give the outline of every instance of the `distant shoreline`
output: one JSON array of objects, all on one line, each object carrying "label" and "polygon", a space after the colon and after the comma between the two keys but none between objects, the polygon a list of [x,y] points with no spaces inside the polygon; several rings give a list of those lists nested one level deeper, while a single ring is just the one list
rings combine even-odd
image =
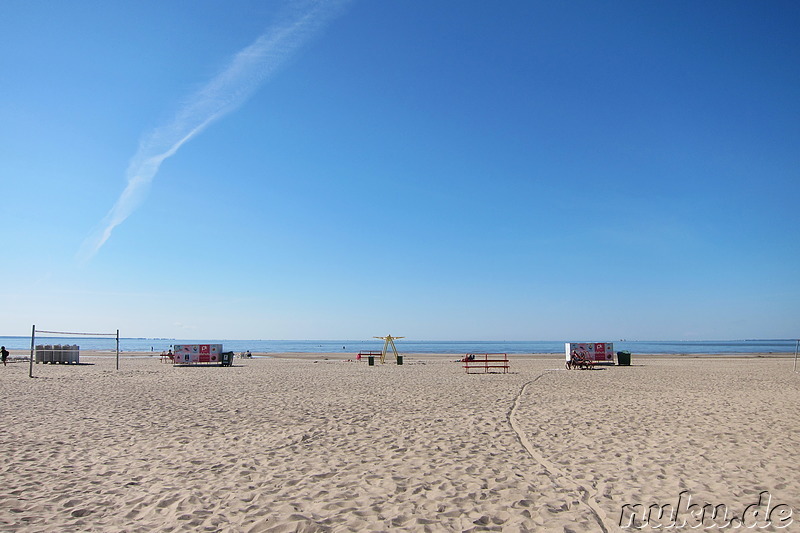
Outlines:
[{"label": "distant shoreline", "polygon": [[[380,339],[353,341],[316,341],[219,340],[215,339],[154,341],[133,340],[122,338],[118,345],[115,339],[36,337],[34,341],[36,345],[79,345],[82,352],[96,351],[100,353],[113,353],[117,346],[122,354],[149,353],[158,354],[180,344],[221,344],[224,350],[239,353],[248,351],[255,354],[289,354],[322,353],[344,356],[364,350],[379,351],[384,347]],[[793,354],[797,346],[796,341],[662,341],[658,342],[636,341],[613,341],[613,352],[629,351],[633,354],[691,356],[698,355],[709,355],[756,356],[764,354]],[[405,339],[397,343],[397,348],[401,353],[416,354],[445,355],[472,353],[504,353],[523,356],[533,354],[544,356],[564,353],[565,343],[560,341],[424,341]],[[31,346],[31,337],[5,337],[1,342],[8,350],[29,351]]]}]

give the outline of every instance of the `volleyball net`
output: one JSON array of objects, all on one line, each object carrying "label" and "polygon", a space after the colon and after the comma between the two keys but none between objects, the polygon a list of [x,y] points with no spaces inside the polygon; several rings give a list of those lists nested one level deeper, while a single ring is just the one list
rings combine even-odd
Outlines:
[{"label": "volleyball net", "polygon": [[[35,325],[32,326],[29,377],[33,379],[33,364],[35,359],[37,359],[38,348],[36,344],[37,333],[50,336],[83,337],[92,338],[109,338],[114,337],[116,348],[116,369],[119,370],[119,329],[112,333],[72,332],[44,330],[37,330]],[[59,354],[68,353],[67,357],[68,361],[62,360],[61,354],[58,361],[54,361],[54,354],[57,350],[52,346],[46,346],[41,349],[43,355],[35,362],[77,362],[77,346],[69,346],[66,350],[61,345],[59,349]],[[46,360],[49,352],[50,361]]]}]

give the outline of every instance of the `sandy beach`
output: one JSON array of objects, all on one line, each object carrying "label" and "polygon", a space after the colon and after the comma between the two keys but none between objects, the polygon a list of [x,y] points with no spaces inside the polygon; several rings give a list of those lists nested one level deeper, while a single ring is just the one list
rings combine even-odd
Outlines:
[{"label": "sandy beach", "polygon": [[[51,531],[234,531],[238,532],[351,531],[525,531],[584,532],[636,530],[627,523],[631,509],[687,503],[724,505],[730,515],[745,519],[749,507],[769,495],[756,530],[791,531],[800,529],[800,379],[788,357],[633,357],[633,366],[565,371],[562,356],[511,356],[510,374],[466,374],[454,356],[406,354],[405,363],[370,366],[327,354],[296,354],[235,360],[234,367],[175,367],[147,354],[125,355],[116,371],[114,356],[81,353],[81,365],[34,365],[35,379],[28,378],[28,363],[16,362],[0,368],[2,430],[0,434],[0,531],[30,532]],[[682,510],[686,531],[694,524],[691,506]],[[657,530],[655,519],[639,526]],[[736,520],[721,529],[738,529]]]}]

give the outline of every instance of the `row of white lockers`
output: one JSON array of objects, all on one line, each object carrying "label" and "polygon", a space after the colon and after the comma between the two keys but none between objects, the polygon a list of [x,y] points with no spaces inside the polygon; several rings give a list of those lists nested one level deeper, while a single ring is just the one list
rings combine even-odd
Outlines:
[{"label": "row of white lockers", "polygon": [[35,363],[79,363],[80,347],[76,345],[37,345],[35,348]]}]

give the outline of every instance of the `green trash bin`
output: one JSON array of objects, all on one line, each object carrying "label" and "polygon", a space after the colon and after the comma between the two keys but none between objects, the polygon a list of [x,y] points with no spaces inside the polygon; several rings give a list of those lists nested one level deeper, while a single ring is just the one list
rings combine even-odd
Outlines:
[{"label": "green trash bin", "polygon": [[403,365],[403,357],[402,355],[398,355],[397,358],[397,365]]},{"label": "green trash bin", "polygon": [[222,352],[221,355],[221,366],[232,366],[234,352]]},{"label": "green trash bin", "polygon": [[618,366],[630,366],[631,362],[631,351],[618,351],[617,354],[617,362]]},{"label": "green trash bin", "polygon": [[370,355],[369,357],[368,355],[368,365],[370,366],[374,366],[375,362],[374,360],[374,356]]}]

